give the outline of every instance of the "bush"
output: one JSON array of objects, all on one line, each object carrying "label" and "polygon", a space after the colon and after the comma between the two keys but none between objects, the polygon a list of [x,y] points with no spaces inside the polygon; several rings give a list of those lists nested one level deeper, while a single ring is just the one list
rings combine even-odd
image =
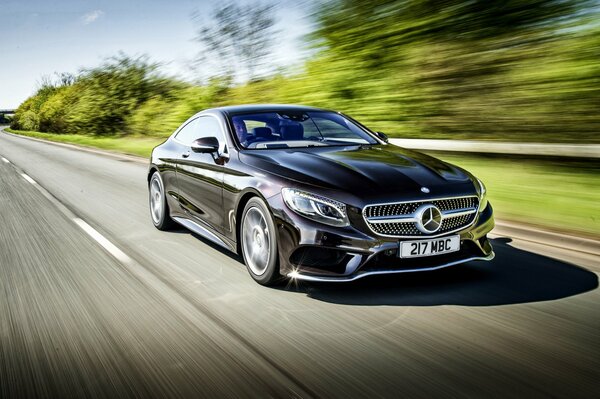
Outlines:
[{"label": "bush", "polygon": [[39,118],[37,114],[31,110],[26,110],[22,115],[20,119],[20,127],[22,130],[35,131],[39,130]]},{"label": "bush", "polygon": [[99,67],[84,72],[80,78],[75,84],[77,91],[77,98],[67,116],[66,120],[72,131],[76,133],[100,135],[126,134],[130,133],[126,122],[139,106],[154,96],[167,96],[177,85],[172,81],[161,78],[156,72],[157,65],[148,62],[145,57],[131,58],[120,54],[118,57],[110,59]]},{"label": "bush", "polygon": [[67,120],[68,114],[76,100],[76,88],[72,86],[58,88],[51,96],[50,95],[40,108],[39,113],[39,129],[44,132],[65,133],[71,133],[71,129]]},{"label": "bush", "polygon": [[174,130],[164,122],[166,117],[171,111],[173,106],[172,102],[163,98],[157,97],[148,100],[139,106],[129,117],[126,122],[129,131],[135,135],[168,136]]}]

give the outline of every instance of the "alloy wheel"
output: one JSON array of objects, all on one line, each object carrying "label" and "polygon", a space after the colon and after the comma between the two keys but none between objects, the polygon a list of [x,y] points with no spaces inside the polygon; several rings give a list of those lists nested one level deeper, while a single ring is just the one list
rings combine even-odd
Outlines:
[{"label": "alloy wheel", "polygon": [[255,275],[260,276],[266,272],[270,259],[271,240],[268,225],[263,211],[254,205],[247,211],[244,219],[242,228],[243,236],[243,248],[248,266]]},{"label": "alloy wheel", "polygon": [[159,224],[161,220],[163,213],[163,200],[162,185],[160,179],[155,175],[152,179],[150,187],[150,205],[152,218],[155,224]]}]

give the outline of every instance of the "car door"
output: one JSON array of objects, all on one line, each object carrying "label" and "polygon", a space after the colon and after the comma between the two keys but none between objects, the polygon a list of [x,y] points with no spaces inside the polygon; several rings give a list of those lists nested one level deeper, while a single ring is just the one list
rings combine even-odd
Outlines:
[{"label": "car door", "polygon": [[215,117],[206,115],[198,117],[190,122],[174,137],[181,146],[182,151],[179,157],[176,173],[179,190],[179,200],[184,212],[196,221],[201,222],[216,231],[221,232],[223,224],[223,167],[218,153],[197,153],[191,150],[192,141],[205,137],[217,137],[220,143],[219,154],[224,153],[225,139],[219,123]]}]

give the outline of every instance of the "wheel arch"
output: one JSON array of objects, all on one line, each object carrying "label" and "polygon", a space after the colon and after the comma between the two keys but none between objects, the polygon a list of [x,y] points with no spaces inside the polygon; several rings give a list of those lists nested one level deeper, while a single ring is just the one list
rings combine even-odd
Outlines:
[{"label": "wheel arch", "polygon": [[147,182],[149,186],[150,182],[152,176],[155,172],[159,172],[159,170],[157,166],[155,165],[151,165],[149,168],[147,176]]}]

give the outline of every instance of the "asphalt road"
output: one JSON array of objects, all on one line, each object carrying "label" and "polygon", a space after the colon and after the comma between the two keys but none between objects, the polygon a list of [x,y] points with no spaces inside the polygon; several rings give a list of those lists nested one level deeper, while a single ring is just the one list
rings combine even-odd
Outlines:
[{"label": "asphalt road", "polygon": [[493,239],[497,255],[493,263],[472,263],[431,273],[370,278],[347,284],[294,284],[273,289],[254,284],[238,258],[183,230],[167,233],[154,230],[147,207],[146,166],[131,161],[0,134],[0,249],[0,397],[353,397],[565,397],[600,398],[600,292],[598,288],[599,256],[501,236]]}]

